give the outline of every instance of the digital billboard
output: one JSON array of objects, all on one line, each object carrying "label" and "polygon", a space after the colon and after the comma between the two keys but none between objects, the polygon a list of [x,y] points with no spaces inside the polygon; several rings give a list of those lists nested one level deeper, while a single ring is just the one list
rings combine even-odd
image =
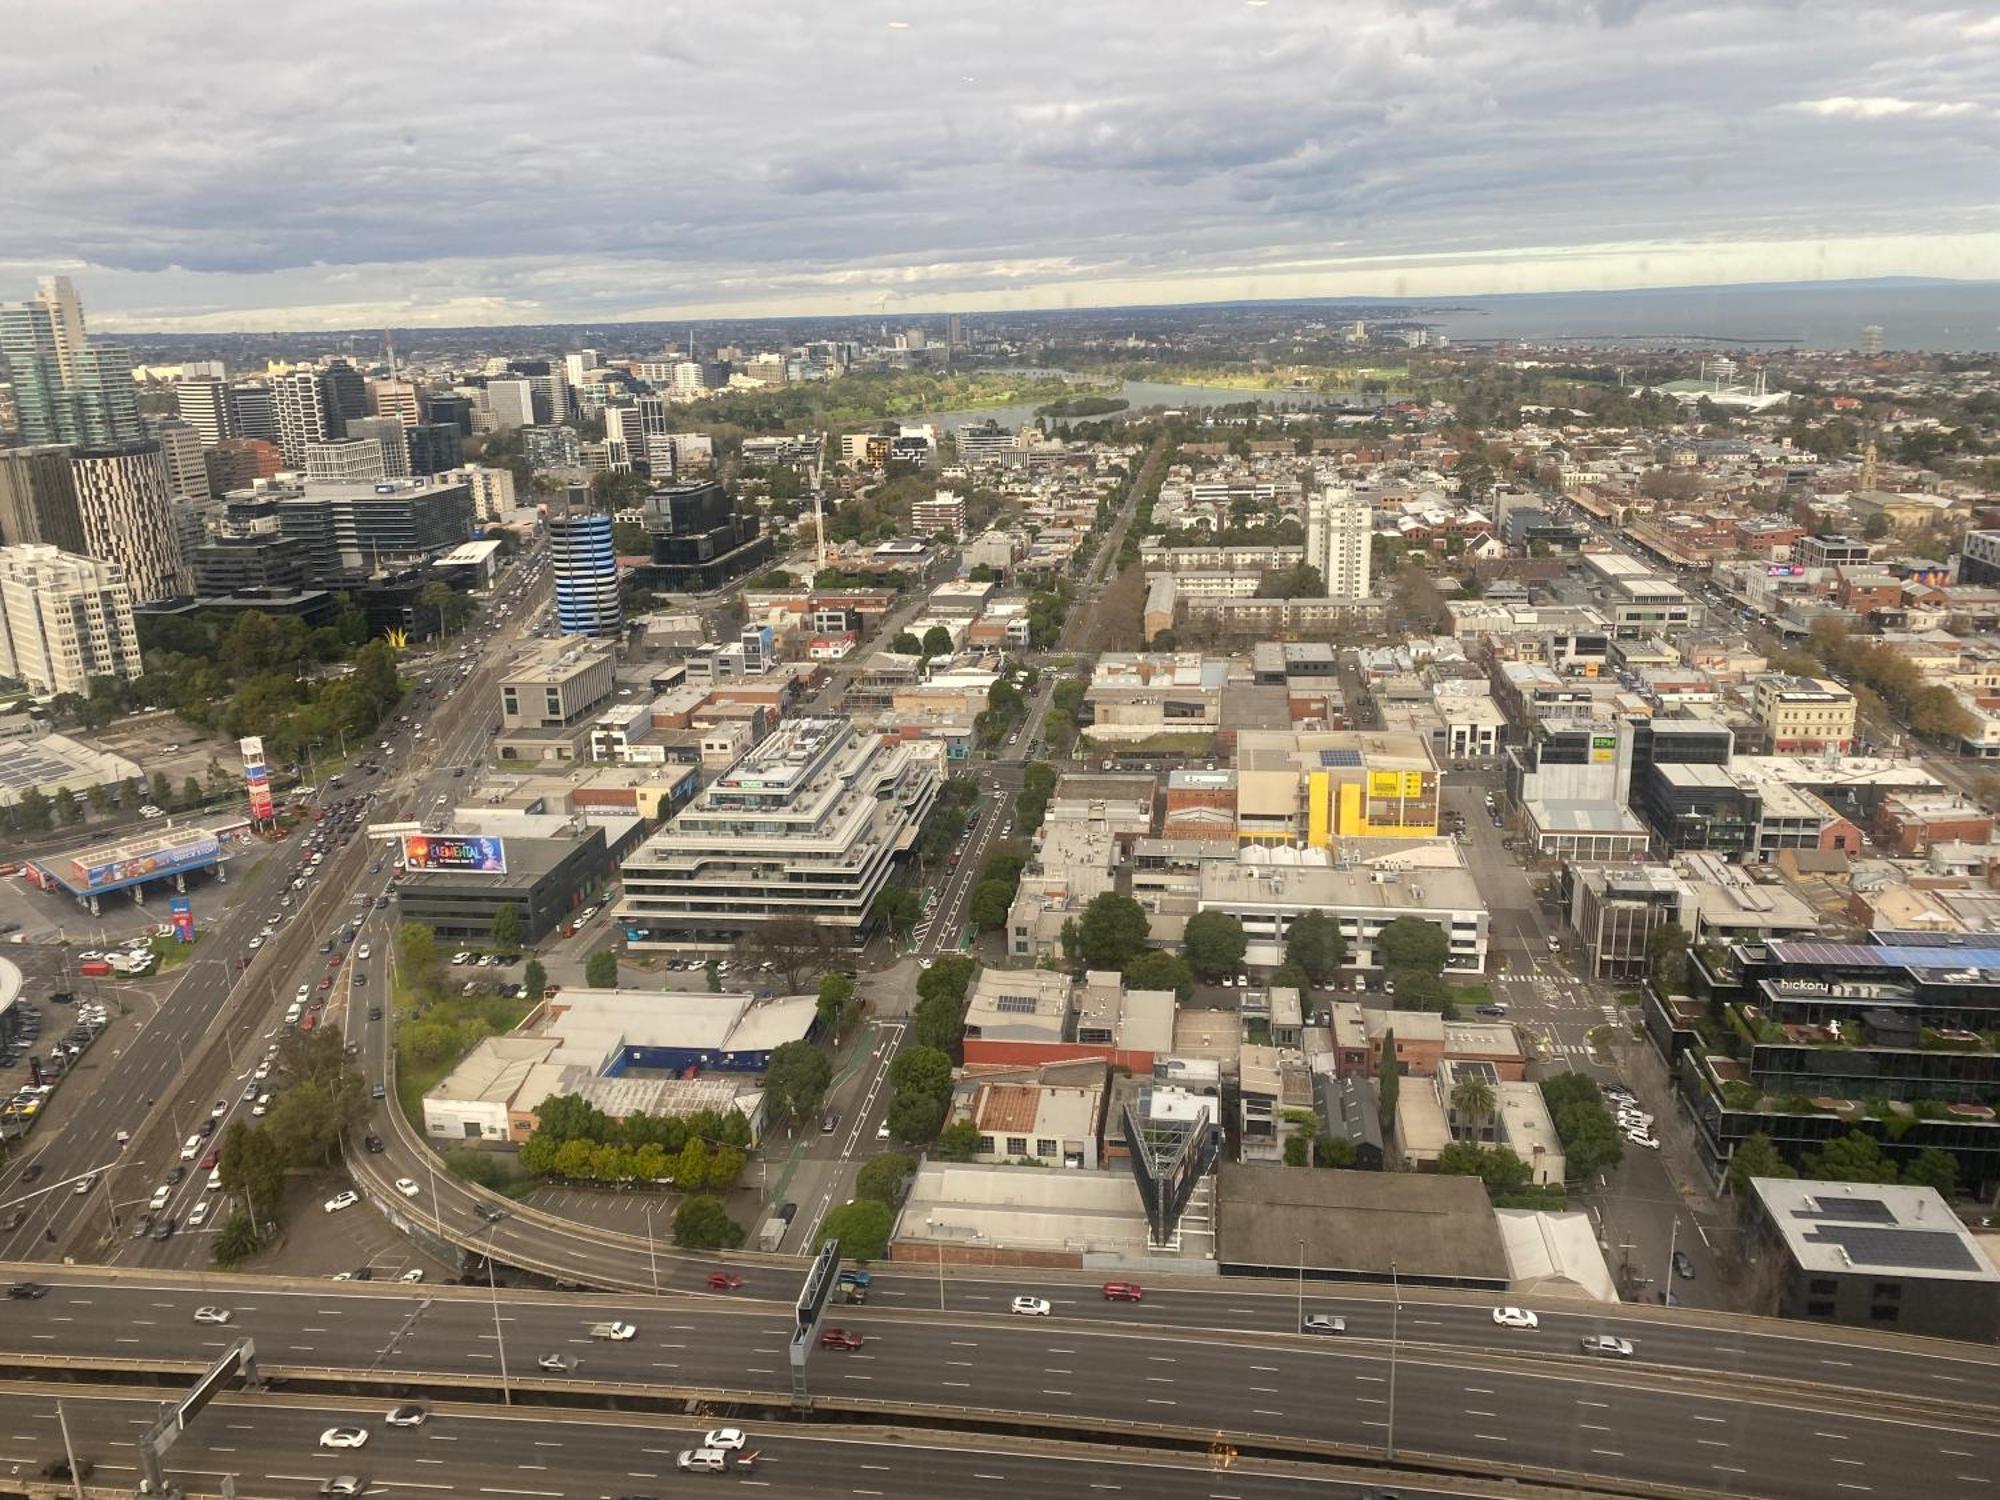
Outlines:
[{"label": "digital billboard", "polygon": [[1591,742],[1591,759],[1593,763],[1609,763],[1615,760],[1617,743],[1615,735],[1593,735]]},{"label": "digital billboard", "polygon": [[504,841],[501,837],[434,835],[406,835],[402,840],[404,866],[410,871],[467,871],[504,874],[507,870]]},{"label": "digital billboard", "polygon": [[91,892],[140,880],[160,878],[215,863],[221,850],[216,836],[204,830],[192,830],[180,837],[164,840],[152,848],[107,850],[102,857],[77,858],[70,861],[71,887]]}]

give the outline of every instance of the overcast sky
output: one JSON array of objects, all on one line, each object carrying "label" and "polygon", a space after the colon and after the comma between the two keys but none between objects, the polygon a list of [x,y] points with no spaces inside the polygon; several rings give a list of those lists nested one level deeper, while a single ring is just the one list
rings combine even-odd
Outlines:
[{"label": "overcast sky", "polygon": [[1982,0],[1069,0],[614,0],[290,3],[243,0],[0,0],[0,300],[30,295],[35,274],[65,269],[77,279],[94,328],[303,328],[810,312],[936,311],[1318,295],[1438,295],[1886,275],[2000,276],[2000,9]]}]

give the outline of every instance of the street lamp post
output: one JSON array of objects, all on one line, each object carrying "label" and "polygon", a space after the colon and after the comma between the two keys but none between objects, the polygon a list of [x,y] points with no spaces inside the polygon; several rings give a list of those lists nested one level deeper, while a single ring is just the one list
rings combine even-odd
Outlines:
[{"label": "street lamp post", "polygon": [[1392,1260],[1390,1264],[1392,1279],[1392,1323],[1388,1391],[1387,1434],[1385,1448],[1385,1461],[1393,1463],[1395,1456],[1395,1404],[1400,1305],[1400,1295],[1396,1263]]},{"label": "street lamp post", "polygon": [[659,1292],[659,1286],[652,1216],[653,1212],[652,1204],[648,1204],[644,1210],[644,1215],[647,1233],[649,1263],[653,1292],[656,1296]]},{"label": "street lamp post", "polygon": [[511,1393],[504,1346],[504,1335],[497,1297],[497,1286],[493,1264],[493,1237],[497,1227],[497,1221],[489,1225],[487,1258],[488,1262],[489,1290],[491,1298],[503,1394],[503,1404],[511,1406]]},{"label": "street lamp post", "polygon": [[1297,1240],[1297,1312],[1296,1327],[1300,1332],[1304,1329],[1303,1312],[1303,1257],[1304,1243],[1302,1237]]}]

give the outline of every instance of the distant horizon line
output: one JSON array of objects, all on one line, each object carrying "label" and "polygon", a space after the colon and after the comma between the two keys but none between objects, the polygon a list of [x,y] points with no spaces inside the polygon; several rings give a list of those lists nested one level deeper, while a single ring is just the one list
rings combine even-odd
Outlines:
[{"label": "distant horizon line", "polygon": [[[110,338],[151,338],[196,341],[221,337],[326,338],[405,331],[415,334],[600,327],[680,328],[749,323],[910,323],[918,320],[1052,318],[1237,309],[1380,307],[1445,311],[1487,304],[1573,299],[1647,298],[1697,293],[1734,296],[1779,292],[1833,292],[1870,289],[1912,290],[2000,286],[2000,277],[1965,278],[1918,275],[1889,275],[1870,277],[1714,283],[1431,295],[1349,294],[1260,298],[1247,297],[1169,302],[1142,302],[975,311],[943,304],[933,308],[851,312],[682,315],[667,317],[573,317],[536,321],[448,324],[373,322],[322,328],[206,328],[194,331],[119,325],[105,329]],[[117,324],[117,314],[97,314],[92,322]],[[77,277],[77,270],[53,273]]]}]

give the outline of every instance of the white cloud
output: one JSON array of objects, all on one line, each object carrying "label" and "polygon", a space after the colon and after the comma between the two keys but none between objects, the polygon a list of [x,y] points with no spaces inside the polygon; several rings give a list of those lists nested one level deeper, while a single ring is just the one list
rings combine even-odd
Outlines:
[{"label": "white cloud", "polygon": [[1867,120],[1906,117],[1925,119],[1948,119],[1990,113],[1983,106],[1969,101],[1939,102],[1880,96],[1862,97],[1836,96],[1827,98],[1797,102],[1789,107],[1799,111],[1824,117]]},{"label": "white cloud", "polygon": [[[333,29],[304,7],[242,8],[238,0],[69,0],[13,16],[0,70],[0,299],[24,294],[35,272],[72,267],[99,326],[328,326],[847,308],[1020,306],[1189,297],[1460,291],[1766,278],[1731,246],[1810,247],[1814,264],[1846,274],[1968,274],[1963,248],[2000,231],[1991,171],[2000,35],[1959,4],[1869,0],[1344,0],[1340,6],[1149,0],[1141,26],[1127,0],[1071,0],[1024,19],[1006,0],[911,8],[885,0],[633,8],[627,0],[488,0],[475,9],[352,0]],[[1850,127],[1893,120],[1926,127],[1918,158],[1904,129]]]}]

